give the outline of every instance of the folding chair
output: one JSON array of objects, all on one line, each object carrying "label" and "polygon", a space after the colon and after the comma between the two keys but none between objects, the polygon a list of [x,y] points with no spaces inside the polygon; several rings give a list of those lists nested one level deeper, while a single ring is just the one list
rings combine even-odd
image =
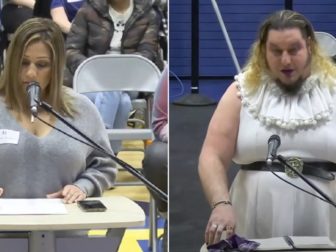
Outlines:
[{"label": "folding chair", "polygon": [[[143,92],[153,94],[157,88],[161,77],[161,73],[154,63],[143,57],[138,55],[117,55],[108,54],[104,55],[97,55],[89,58],[80,64],[75,73],[73,81],[73,86],[74,90],[80,93],[114,91],[132,91]],[[143,140],[145,141],[154,139],[153,131],[150,127],[151,115],[152,99],[147,99],[147,128],[141,129],[128,128],[124,129],[108,129],[109,140]],[[150,204],[150,247],[156,252],[157,227],[156,222],[157,213],[154,200],[151,197]],[[115,185],[139,185],[139,183],[125,182],[120,182]]]},{"label": "folding chair", "polygon": [[315,34],[317,40],[321,48],[326,52],[329,57],[334,57],[336,54],[336,38],[332,35],[326,32],[324,32],[316,31]]},{"label": "folding chair", "polygon": [[[131,91],[144,92],[154,94],[160,79],[161,73],[157,67],[150,61],[143,57],[138,55],[108,55],[97,55],[89,58],[80,64],[75,73],[73,81],[73,86],[74,90],[80,93],[114,91]],[[154,140],[153,130],[148,127],[143,129],[108,129],[109,140]],[[150,245],[155,252],[156,242],[156,233],[157,229],[156,224],[156,208],[153,200],[151,198],[150,205],[151,210],[150,219],[151,225],[150,229],[151,239]],[[147,102],[147,119],[149,123],[151,119],[151,98]],[[116,185],[138,185],[139,183],[124,182]]]},{"label": "folding chair", "polygon": [[[97,55],[89,58],[80,64],[75,73],[73,81],[73,86],[74,90],[80,93],[114,91],[132,91],[149,93],[153,94],[157,87],[161,74],[158,68],[150,60],[138,55],[113,55],[107,54],[105,55]],[[110,140],[153,140],[153,131],[148,127],[143,129],[108,129],[108,135]],[[151,99],[148,99],[147,104],[147,119],[150,123],[151,113]]]}]

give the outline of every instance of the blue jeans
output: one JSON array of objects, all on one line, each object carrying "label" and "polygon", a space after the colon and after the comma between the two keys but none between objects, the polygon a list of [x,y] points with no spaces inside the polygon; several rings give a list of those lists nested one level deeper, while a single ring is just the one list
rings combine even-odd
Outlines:
[{"label": "blue jeans", "polygon": [[[128,117],[129,119],[129,114],[132,108],[131,100],[129,95],[125,92],[117,91],[110,92],[93,92],[85,94],[96,106],[102,118],[107,129],[122,128],[126,128]],[[121,141],[115,140],[111,141],[111,145],[112,149],[115,153],[119,152],[121,147]]]}]

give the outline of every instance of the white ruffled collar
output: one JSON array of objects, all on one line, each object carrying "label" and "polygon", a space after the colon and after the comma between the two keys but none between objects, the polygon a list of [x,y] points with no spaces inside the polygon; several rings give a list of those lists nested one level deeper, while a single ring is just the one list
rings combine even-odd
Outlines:
[{"label": "white ruffled collar", "polygon": [[284,93],[282,89],[267,75],[263,75],[260,86],[257,91],[252,93],[247,91],[245,88],[244,72],[239,75],[235,76],[242,101],[243,106],[247,108],[250,113],[262,123],[267,126],[273,126],[289,130],[299,129],[298,128],[314,126],[319,122],[324,122],[330,120],[332,114],[334,109],[335,84],[329,85],[325,83],[321,83],[319,75],[315,74],[306,79],[298,94],[294,96]]}]

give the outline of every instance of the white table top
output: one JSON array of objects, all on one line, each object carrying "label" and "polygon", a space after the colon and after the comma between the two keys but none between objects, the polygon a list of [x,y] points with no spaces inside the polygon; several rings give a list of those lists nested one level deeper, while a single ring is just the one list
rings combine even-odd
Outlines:
[{"label": "white table top", "polygon": [[125,197],[119,196],[107,196],[109,197],[91,198],[88,199],[100,199],[107,208],[106,212],[84,212],[78,207],[76,203],[72,204],[65,204],[68,214],[62,215],[0,215],[0,231],[24,231],[53,230],[64,230],[87,229],[124,228],[144,225],[145,221],[145,214],[141,207],[131,200]]}]

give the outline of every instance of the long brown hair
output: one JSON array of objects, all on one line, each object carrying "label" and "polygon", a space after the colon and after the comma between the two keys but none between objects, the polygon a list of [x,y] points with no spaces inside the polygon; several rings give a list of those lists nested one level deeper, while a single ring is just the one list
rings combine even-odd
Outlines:
[{"label": "long brown hair", "polygon": [[63,74],[65,62],[65,49],[63,36],[61,31],[57,25],[52,20],[41,18],[32,18],[24,22],[16,31],[11,41],[7,52],[7,56],[2,75],[0,79],[0,92],[5,98],[5,102],[10,109],[21,111],[25,110],[22,100],[25,96],[20,78],[23,56],[26,49],[31,43],[42,42],[50,49],[52,66],[50,82],[45,91],[45,99],[53,108],[64,115],[72,117],[75,112],[72,103],[72,99],[70,95],[68,95],[63,85]]}]

